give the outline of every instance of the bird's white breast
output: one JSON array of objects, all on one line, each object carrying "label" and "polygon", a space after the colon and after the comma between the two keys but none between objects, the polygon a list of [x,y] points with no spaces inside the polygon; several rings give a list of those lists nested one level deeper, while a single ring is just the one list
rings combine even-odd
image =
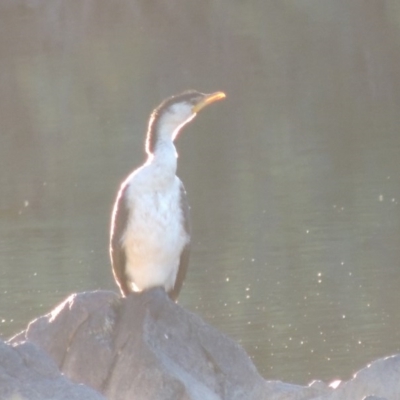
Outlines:
[{"label": "bird's white breast", "polygon": [[156,286],[164,286],[167,291],[171,290],[174,286],[182,250],[189,240],[188,235],[184,229],[183,214],[181,207],[181,182],[175,175],[161,169],[157,172],[157,166],[149,165],[137,171],[129,178],[126,200],[131,211],[123,241],[127,258],[126,263],[126,272],[129,278],[134,284],[133,289],[139,291]]}]

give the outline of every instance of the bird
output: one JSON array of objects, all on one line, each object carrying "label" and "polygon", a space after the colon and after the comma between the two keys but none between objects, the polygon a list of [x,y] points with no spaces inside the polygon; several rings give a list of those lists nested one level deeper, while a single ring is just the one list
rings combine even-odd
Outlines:
[{"label": "bird", "polygon": [[112,213],[110,236],[110,255],[113,274],[123,298],[134,292],[141,292],[156,287],[163,287],[172,301],[176,301],[185,278],[189,262],[190,238],[189,208],[185,189],[181,180],[176,176],[178,156],[174,142],[184,126],[194,119],[198,112],[208,105],[225,98],[225,93],[221,92],[206,94],[194,90],[190,90],[166,99],[151,113],[146,134],[145,147],[147,158],[144,164],[135,170],[123,181],[118,192]]}]

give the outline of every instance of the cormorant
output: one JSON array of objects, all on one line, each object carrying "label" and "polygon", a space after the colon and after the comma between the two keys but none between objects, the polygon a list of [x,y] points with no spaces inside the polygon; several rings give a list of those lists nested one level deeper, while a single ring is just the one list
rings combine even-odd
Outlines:
[{"label": "cormorant", "polygon": [[152,113],[149,121],[145,148],[148,160],[140,167],[132,172],[122,184],[117,196],[112,215],[110,242],[110,253],[114,277],[123,295],[127,296],[131,291],[139,292],[154,287],[164,287],[170,298],[176,301],[188,268],[190,239],[189,210],[185,189],[180,179],[176,176],[177,164],[177,152],[173,143],[183,126],[190,122],[202,108],[218,100],[225,98],[225,94],[221,92],[206,94],[195,91],[188,91],[164,100]]}]

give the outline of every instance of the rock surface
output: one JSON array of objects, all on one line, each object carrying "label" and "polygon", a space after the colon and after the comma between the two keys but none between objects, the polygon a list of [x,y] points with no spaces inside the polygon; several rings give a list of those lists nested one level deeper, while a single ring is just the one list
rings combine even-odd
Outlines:
[{"label": "rock surface", "polygon": [[15,346],[12,346],[0,341],[0,400],[21,400],[25,399],[34,400],[106,400],[103,396],[91,389],[82,385],[73,383],[62,376],[55,363],[47,354],[32,343],[25,342]]},{"label": "rock surface", "polygon": [[400,354],[375,361],[361,370],[349,381],[342,384],[328,396],[317,397],[315,400],[345,400],[349,399],[362,400],[366,399],[393,400],[400,400]]},{"label": "rock surface", "polygon": [[[369,396],[391,400],[400,400],[400,356],[379,360],[362,370],[351,380],[333,389],[321,382],[316,382],[306,387],[288,384],[277,381],[267,381],[262,378],[243,349],[230,339],[207,324],[198,317],[172,302],[162,289],[154,289],[141,294],[133,294],[124,299],[112,292],[99,291],[72,295],[50,313],[30,323],[27,329],[10,340],[10,344],[29,342],[37,345],[51,356],[61,371],[72,381],[90,386],[112,400],[127,399],[142,400],[253,400],[361,400]],[[18,346],[33,346],[26,343]],[[67,397],[53,397],[63,399]]]}]

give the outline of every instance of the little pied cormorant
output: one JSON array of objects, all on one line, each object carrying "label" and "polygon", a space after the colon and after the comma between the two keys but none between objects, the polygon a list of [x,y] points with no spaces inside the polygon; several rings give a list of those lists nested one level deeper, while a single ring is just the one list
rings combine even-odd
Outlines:
[{"label": "little pied cormorant", "polygon": [[224,93],[203,94],[196,91],[188,91],[166,99],[152,113],[149,122],[145,147],[148,158],[144,165],[132,172],[122,184],[115,203],[112,215],[110,243],[110,254],[114,277],[123,295],[126,296],[133,291],[138,292],[155,287],[164,287],[170,298],[176,301],[188,268],[190,239],[189,212],[185,189],[180,179],[176,176],[177,164],[177,152],[173,143],[183,126],[190,122],[202,108],[225,97]]}]

